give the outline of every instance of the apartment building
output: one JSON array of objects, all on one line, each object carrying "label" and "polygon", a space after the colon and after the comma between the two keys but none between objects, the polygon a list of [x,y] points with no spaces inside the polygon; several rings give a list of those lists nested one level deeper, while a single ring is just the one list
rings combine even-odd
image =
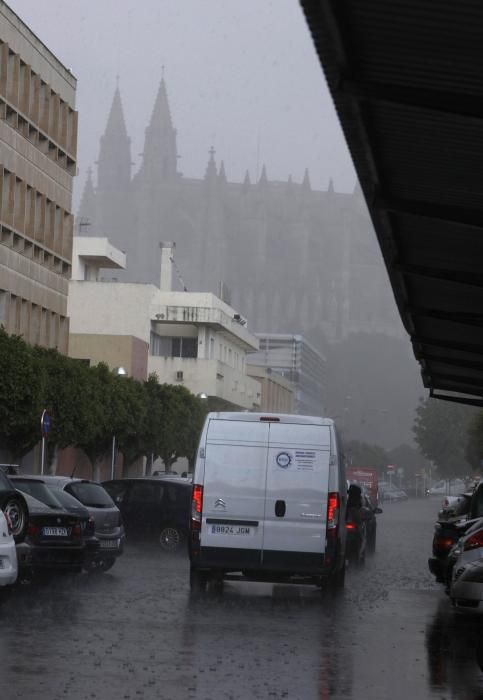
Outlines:
[{"label": "apartment building", "polygon": [[75,109],[76,79],[5,3],[0,0],[0,323],[9,333],[22,335],[28,342],[56,348],[64,354],[68,349],[69,322],[67,314],[68,285],[71,271],[73,231],[72,198],[73,178],[76,172],[77,116]]}]

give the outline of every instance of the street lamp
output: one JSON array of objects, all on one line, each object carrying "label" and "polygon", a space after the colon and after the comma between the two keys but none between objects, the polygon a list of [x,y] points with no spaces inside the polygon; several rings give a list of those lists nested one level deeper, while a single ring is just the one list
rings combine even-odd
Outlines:
[{"label": "street lamp", "polygon": [[[116,442],[116,438],[113,433],[112,442],[111,467],[111,480],[113,480],[115,476],[115,458]],[[113,374],[118,377],[123,377],[127,376],[127,371],[122,367],[118,367],[113,370]]]}]

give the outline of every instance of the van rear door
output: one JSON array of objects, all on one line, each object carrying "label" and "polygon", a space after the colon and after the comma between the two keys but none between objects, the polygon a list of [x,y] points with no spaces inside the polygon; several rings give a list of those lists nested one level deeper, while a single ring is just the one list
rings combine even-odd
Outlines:
[{"label": "van rear door", "polygon": [[319,566],[324,558],[320,556],[325,552],[330,458],[330,427],[321,425],[270,422],[267,474],[266,501],[263,541],[263,568],[282,568],[293,565],[302,570]]},{"label": "van rear door", "polygon": [[261,422],[211,419],[207,431],[204,468],[203,514],[200,543],[203,551],[208,554],[205,548],[222,548],[225,552],[225,562],[232,558],[226,559],[227,550],[233,550],[232,555],[244,550],[246,554],[235,558],[248,566],[256,566],[260,564],[263,538],[263,526],[269,425]]}]

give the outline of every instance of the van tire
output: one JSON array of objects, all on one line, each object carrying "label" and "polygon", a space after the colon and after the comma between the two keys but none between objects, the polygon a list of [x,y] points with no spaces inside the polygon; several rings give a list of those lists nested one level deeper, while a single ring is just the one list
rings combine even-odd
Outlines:
[{"label": "van tire", "polygon": [[205,591],[209,578],[209,572],[198,569],[199,568],[190,567],[190,590],[194,593],[201,593]]},{"label": "van tire", "polygon": [[345,584],[345,574],[346,568],[345,561],[340,569],[339,569],[331,575],[327,582],[327,592],[333,596],[338,595],[343,591]]}]

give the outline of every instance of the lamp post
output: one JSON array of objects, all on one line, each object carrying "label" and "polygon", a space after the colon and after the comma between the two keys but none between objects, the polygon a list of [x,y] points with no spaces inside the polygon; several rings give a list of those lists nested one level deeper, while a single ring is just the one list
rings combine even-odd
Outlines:
[{"label": "lamp post", "polygon": [[[115,463],[116,441],[116,437],[113,433],[112,439],[112,443],[111,466],[111,480],[115,479]],[[119,367],[115,369],[114,368],[113,373],[118,377],[123,377],[127,376],[127,371],[123,367]]]}]

